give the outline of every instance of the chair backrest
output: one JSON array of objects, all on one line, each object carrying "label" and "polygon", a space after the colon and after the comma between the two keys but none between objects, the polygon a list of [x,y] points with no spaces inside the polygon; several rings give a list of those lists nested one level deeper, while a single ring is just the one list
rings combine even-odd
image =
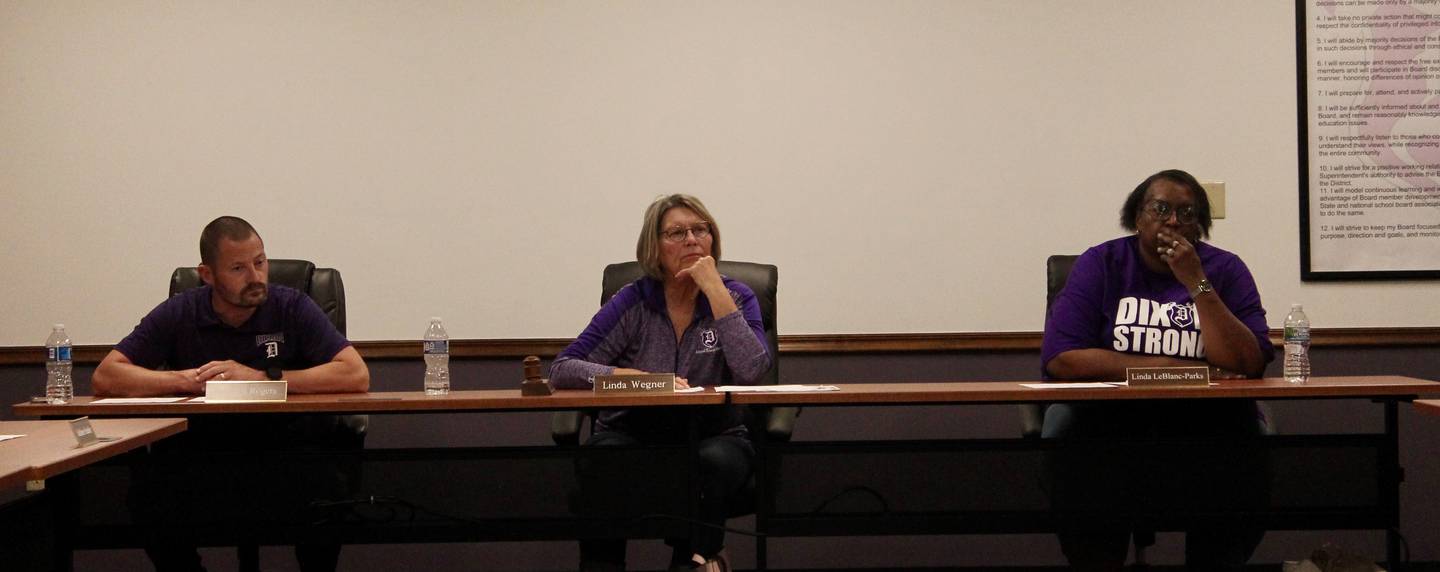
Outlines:
[{"label": "chair backrest", "polygon": [[[284,259],[269,259],[269,282],[294,288],[305,293],[316,302],[343,336],[346,332],[346,320],[344,287],[339,271],[331,268],[317,268],[311,261]],[[195,267],[178,267],[172,274],[169,287],[169,296],[174,296],[186,290],[201,286],[202,282]]]},{"label": "chair backrest", "polygon": [[[1068,276],[1078,256],[1074,255],[1052,255],[1047,258],[1046,276],[1047,288],[1046,316],[1048,321],[1049,311],[1055,299],[1067,283]],[[1043,427],[1043,417],[1045,404],[1035,403],[1025,403],[1018,406],[1020,411],[1022,436],[1029,438],[1040,438]]]},{"label": "chair backrest", "polygon": [[[767,345],[773,363],[770,369],[762,378],[759,384],[776,385],[779,379],[779,368],[776,300],[778,283],[778,269],[775,265],[722,260],[716,265],[721,274],[746,284],[755,294],[760,307]],[[608,265],[604,270],[602,285],[601,305],[605,303],[623,286],[643,276],[643,271],[638,262],[633,261]]]},{"label": "chair backrest", "polygon": [[1047,258],[1047,302],[1046,306],[1047,314],[1055,299],[1067,283],[1068,276],[1078,256],[1074,255],[1053,255]]}]

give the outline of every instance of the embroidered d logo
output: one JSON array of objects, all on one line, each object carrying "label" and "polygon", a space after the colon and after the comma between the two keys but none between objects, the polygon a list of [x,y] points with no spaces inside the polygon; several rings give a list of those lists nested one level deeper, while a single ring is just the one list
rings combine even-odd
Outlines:
[{"label": "embroidered d logo", "polygon": [[1194,323],[1194,308],[1190,305],[1173,304],[1169,309],[1169,312],[1172,323],[1183,328],[1188,328]]}]

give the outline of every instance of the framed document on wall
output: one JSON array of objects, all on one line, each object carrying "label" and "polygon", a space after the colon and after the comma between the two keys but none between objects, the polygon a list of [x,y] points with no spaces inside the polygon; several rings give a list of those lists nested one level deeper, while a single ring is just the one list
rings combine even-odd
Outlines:
[{"label": "framed document on wall", "polygon": [[1300,235],[1302,280],[1366,280],[1440,278],[1440,3],[1424,0],[1297,0],[1296,15],[1299,144]]}]

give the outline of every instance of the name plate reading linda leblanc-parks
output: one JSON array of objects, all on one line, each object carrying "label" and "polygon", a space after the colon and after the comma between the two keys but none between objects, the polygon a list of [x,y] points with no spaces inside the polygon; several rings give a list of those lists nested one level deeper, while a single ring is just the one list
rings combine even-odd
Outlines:
[{"label": "name plate reading linda leblanc-parks", "polygon": [[206,383],[205,403],[229,402],[251,402],[286,401],[288,385],[285,380],[265,380],[261,381],[210,381]]},{"label": "name plate reading linda leblanc-parks", "polygon": [[674,374],[666,373],[599,375],[594,377],[593,389],[596,394],[629,393],[673,393],[675,389]]},{"label": "name plate reading linda leblanc-parks", "polygon": [[1126,377],[1128,385],[1132,387],[1164,387],[1187,386],[1208,386],[1210,382],[1210,370],[1208,366],[1198,366],[1194,367],[1164,367],[1126,368]]}]

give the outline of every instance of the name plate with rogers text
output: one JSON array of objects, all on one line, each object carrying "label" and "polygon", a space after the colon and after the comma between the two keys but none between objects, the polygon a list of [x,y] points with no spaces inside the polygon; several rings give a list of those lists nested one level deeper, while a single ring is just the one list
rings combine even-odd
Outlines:
[{"label": "name plate with rogers text", "polygon": [[261,381],[210,381],[206,383],[206,392],[205,403],[287,401],[288,383],[284,380],[273,381],[269,380]]}]

